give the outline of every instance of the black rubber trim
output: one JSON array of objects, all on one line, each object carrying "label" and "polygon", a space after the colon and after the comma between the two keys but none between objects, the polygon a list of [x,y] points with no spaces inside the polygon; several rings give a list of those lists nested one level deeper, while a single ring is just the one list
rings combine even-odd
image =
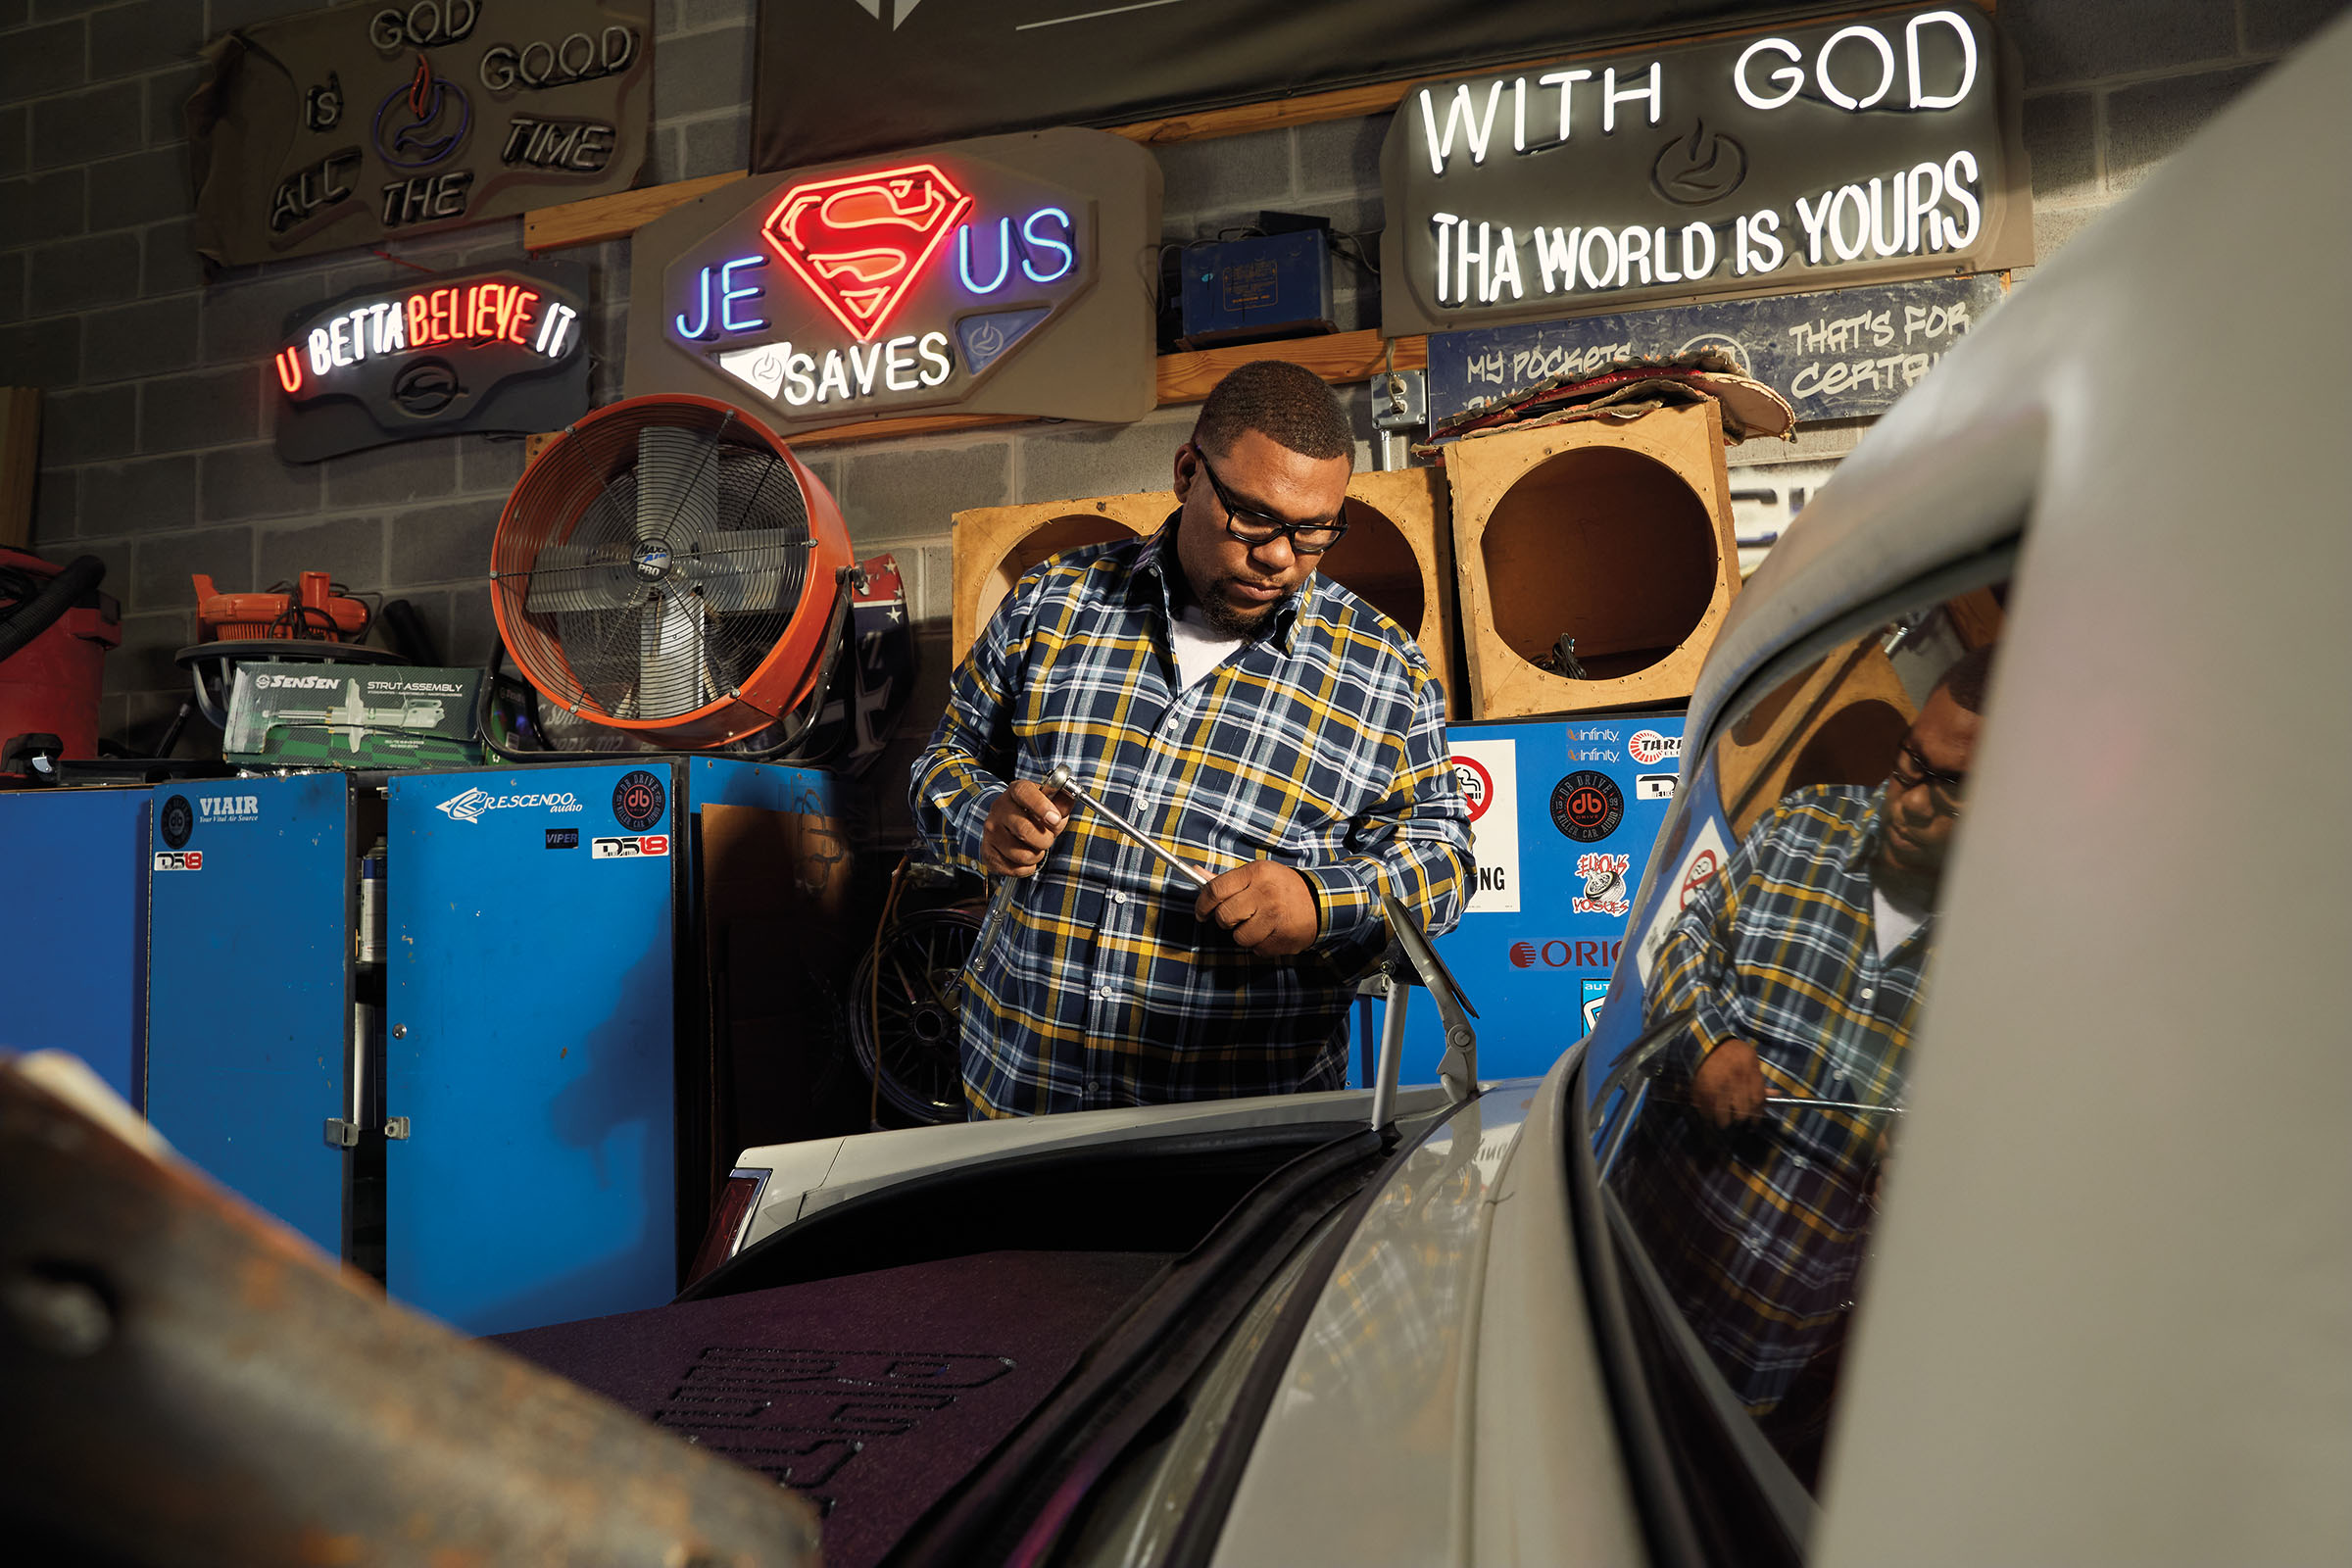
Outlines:
[{"label": "black rubber trim", "polygon": [[1689,1499],[1677,1471],[1643,1368],[1616,1259],[1592,1152],[1586,1081],[1588,1061],[1581,1058],[1563,1078],[1566,1178],[1574,1244],[1601,1368],[1617,1422],[1623,1458],[1652,1563],[1667,1568],[1700,1568],[1707,1560]]},{"label": "black rubber trim", "polygon": [[1062,1384],[1006,1441],[906,1533],[883,1561],[892,1568],[1009,1561],[1042,1562],[1082,1515],[1088,1492],[1135,1441],[1153,1427],[1300,1244],[1333,1209],[1374,1186],[1385,1142],[1368,1128],[1359,1128],[1299,1156],[1264,1179],[1199,1249],[1172,1263],[1153,1288],[1108,1327]]},{"label": "black rubber trim", "polygon": [[[1364,1130],[1360,1117],[1345,1121],[1290,1122],[1144,1140],[1135,1139],[1034,1151],[981,1163],[961,1163],[884,1185],[809,1213],[739,1252],[681,1292],[676,1300],[695,1300],[924,1258],[929,1251],[892,1257],[887,1263],[858,1258],[851,1268],[835,1267],[831,1253],[848,1242],[890,1229],[884,1218],[894,1209],[918,1208],[957,1189],[1063,1174],[1074,1180],[1089,1167],[1288,1150],[1305,1153]],[[1218,1228],[1212,1216],[1180,1251]],[[1138,1250],[1133,1235],[1113,1238],[1123,1250]]]}]

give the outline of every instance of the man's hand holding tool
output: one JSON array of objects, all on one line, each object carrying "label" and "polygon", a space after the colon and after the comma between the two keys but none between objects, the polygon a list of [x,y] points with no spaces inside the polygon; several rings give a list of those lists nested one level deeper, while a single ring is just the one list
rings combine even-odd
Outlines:
[{"label": "man's hand holding tool", "polygon": [[1278,862],[1261,859],[1234,868],[1212,879],[1200,895],[1196,907],[1199,918],[1221,925],[1244,950],[1262,956],[1283,956],[1301,953],[1316,940],[1319,924],[1317,906],[1308,884],[1298,872]]},{"label": "man's hand holding tool", "polygon": [[992,807],[984,830],[980,857],[990,871],[1014,878],[1033,876],[1068,818],[1073,801],[1064,790],[1042,787],[1040,783],[1021,779],[1010,785]]},{"label": "man's hand holding tool", "polygon": [[1243,950],[1266,956],[1286,956],[1304,951],[1318,935],[1319,918],[1314,897],[1305,879],[1295,870],[1270,860],[1256,860],[1212,878],[1165,850],[1134,824],[1078,787],[1067,765],[1057,765],[1042,781],[1017,781],[1007,788],[992,808],[983,834],[982,858],[989,869],[1009,877],[1033,876],[1075,807],[1082,805],[1200,888],[1196,914],[1225,930]]}]

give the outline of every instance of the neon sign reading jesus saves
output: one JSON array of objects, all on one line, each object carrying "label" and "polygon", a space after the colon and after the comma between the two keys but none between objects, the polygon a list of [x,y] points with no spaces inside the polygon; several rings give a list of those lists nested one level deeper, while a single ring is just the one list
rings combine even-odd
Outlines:
[{"label": "neon sign reading jesus saves", "polygon": [[[1068,206],[1047,198],[1009,204],[1013,210],[981,215],[979,198],[935,163],[796,182],[764,209],[754,247],[716,257],[683,273],[684,299],[668,324],[675,338],[722,349],[721,366],[791,409],[881,395],[935,393],[956,375],[958,346],[971,371],[974,343],[1010,341],[1006,331],[955,333],[993,307],[1004,307],[1007,320],[1040,316],[1041,293],[1061,293],[1080,280],[1080,221]],[[765,351],[742,368],[746,338]],[[1022,318],[1013,338],[1034,322]]]}]

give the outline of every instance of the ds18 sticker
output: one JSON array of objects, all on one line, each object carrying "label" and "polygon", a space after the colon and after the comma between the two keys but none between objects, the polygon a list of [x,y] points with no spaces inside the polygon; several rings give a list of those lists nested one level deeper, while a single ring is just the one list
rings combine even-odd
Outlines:
[{"label": "ds18 sticker", "polygon": [[1607,837],[1622,821],[1624,805],[1623,794],[1616,782],[1603,772],[1585,770],[1568,774],[1554,787],[1550,802],[1550,814],[1559,831],[1574,842],[1592,843]]},{"label": "ds18 sticker", "polygon": [[623,776],[616,785],[612,797],[612,810],[619,824],[632,832],[642,833],[658,824],[663,815],[666,800],[663,784],[654,772],[636,769]]},{"label": "ds18 sticker", "polygon": [[666,857],[669,852],[669,838],[665,835],[649,835],[641,837],[600,837],[592,840],[592,859]]}]

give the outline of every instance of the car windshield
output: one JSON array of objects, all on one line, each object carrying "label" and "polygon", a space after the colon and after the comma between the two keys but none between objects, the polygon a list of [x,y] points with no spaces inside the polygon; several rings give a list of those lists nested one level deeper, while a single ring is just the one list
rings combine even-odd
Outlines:
[{"label": "car windshield", "polygon": [[1770,689],[1725,729],[1693,773],[1659,864],[1674,868],[1637,942],[1642,1035],[1612,1065],[1597,1101],[1601,1177],[1638,1245],[1627,1257],[1637,1290],[1681,1320],[1673,1338],[1701,1349],[1715,1403],[1741,1409],[1798,1481],[1815,1486],[1852,1312],[1867,1284],[1875,1214],[1898,1154],[1918,1021],[1932,989],[1941,871],[1967,817],[1967,782],[2002,615],[2002,592],[1985,588],[1869,631]]}]

